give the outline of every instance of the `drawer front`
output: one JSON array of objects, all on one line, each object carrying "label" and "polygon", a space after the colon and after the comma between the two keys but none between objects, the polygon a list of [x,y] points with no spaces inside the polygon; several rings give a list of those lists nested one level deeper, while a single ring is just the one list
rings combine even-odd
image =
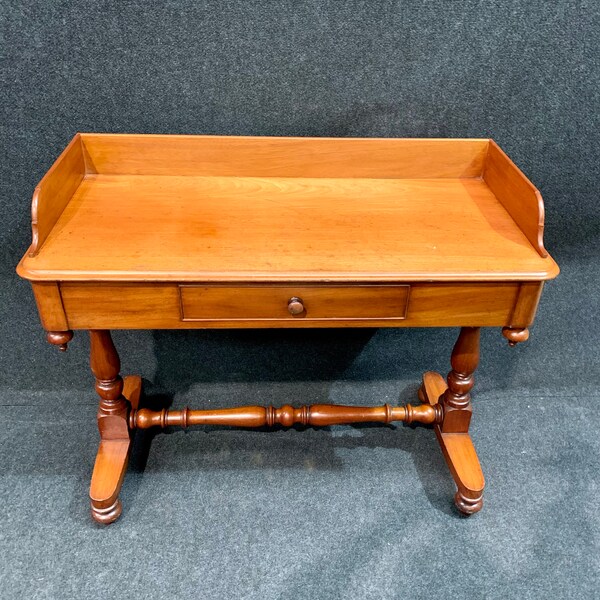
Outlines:
[{"label": "drawer front", "polygon": [[379,319],[402,320],[406,318],[410,289],[410,285],[327,286],[222,286],[182,285],[179,288],[181,304],[181,319],[186,321],[237,320],[310,320]]}]

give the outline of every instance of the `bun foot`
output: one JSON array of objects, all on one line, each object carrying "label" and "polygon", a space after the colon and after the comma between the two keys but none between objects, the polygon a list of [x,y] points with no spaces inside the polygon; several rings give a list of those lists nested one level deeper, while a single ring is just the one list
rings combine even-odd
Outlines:
[{"label": "bun foot", "polygon": [[502,335],[508,340],[509,346],[514,347],[518,343],[526,342],[529,338],[529,328],[518,328],[502,327]]},{"label": "bun foot", "polygon": [[483,505],[483,497],[481,496],[475,499],[469,498],[463,495],[460,490],[455,493],[454,500],[455,505],[459,511],[463,514],[468,516],[480,511]]},{"label": "bun foot", "polygon": [[58,347],[61,352],[67,351],[68,344],[73,337],[73,331],[68,330],[66,331],[48,331],[46,334],[46,338],[49,343]]},{"label": "bun foot", "polygon": [[91,505],[91,514],[93,519],[98,523],[106,525],[112,523],[118,519],[122,512],[122,506],[120,500],[117,498],[113,504],[107,507],[97,507],[92,500]]}]

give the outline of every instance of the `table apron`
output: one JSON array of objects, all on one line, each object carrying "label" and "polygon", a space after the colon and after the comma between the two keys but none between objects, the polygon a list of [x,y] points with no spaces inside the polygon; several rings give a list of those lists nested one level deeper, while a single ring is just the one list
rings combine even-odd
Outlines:
[{"label": "table apron", "polygon": [[[444,283],[410,283],[357,285],[349,284],[226,284],[129,283],[63,282],[32,282],[42,323],[47,331],[70,329],[161,329],[242,328],[345,327],[412,327],[491,326],[527,327],[533,321],[544,282]],[[306,304],[306,312],[298,316],[287,313],[287,297],[301,297]]]}]

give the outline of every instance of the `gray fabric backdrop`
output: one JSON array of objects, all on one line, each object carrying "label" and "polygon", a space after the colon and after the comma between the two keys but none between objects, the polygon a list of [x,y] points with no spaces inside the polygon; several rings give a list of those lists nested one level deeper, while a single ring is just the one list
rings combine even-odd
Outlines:
[{"label": "gray fabric backdrop", "polygon": [[[510,350],[498,330],[485,331],[477,392],[503,392],[498,401],[516,405],[530,394],[563,402],[566,422],[570,404],[599,392],[600,370],[598,302],[600,274],[600,214],[598,196],[600,164],[600,10],[594,0],[464,1],[280,1],[276,2],[96,0],[39,2],[2,0],[3,85],[0,90],[2,112],[0,304],[0,388],[4,407],[88,407],[93,415],[94,396],[87,366],[87,336],[78,332],[66,356],[45,343],[28,283],[17,279],[13,269],[30,242],[30,200],[35,185],[76,131],[341,136],[493,137],[542,191],[547,209],[546,246],[562,267],[561,277],[547,285],[530,342]],[[142,373],[152,391],[187,395],[193,388],[196,405],[273,401],[327,401],[336,385],[347,391],[349,401],[379,402],[412,396],[420,371],[431,368],[445,372],[456,331],[432,330],[304,332],[117,332],[115,338],[123,357],[124,371]]]},{"label": "gray fabric backdrop", "polygon": [[[546,245],[562,267],[561,277],[547,286],[530,343],[509,353],[496,332],[484,339],[484,353],[495,357],[483,363],[480,377],[492,377],[494,386],[521,385],[554,389],[576,381],[583,385],[600,381],[599,358],[589,345],[600,338],[593,298],[598,296],[600,129],[598,52],[600,21],[597,4],[592,2],[435,2],[40,2],[2,2],[5,85],[0,92],[3,110],[2,211],[2,386],[32,389],[87,385],[83,334],[76,337],[69,358],[58,355],[44,343],[28,285],[15,277],[14,266],[30,242],[30,200],[34,186],[76,131],[355,136],[433,136],[494,137],[541,190],[547,209]],[[170,335],[118,335],[127,365],[151,377],[156,361],[152,354]],[[384,353],[388,344],[414,352],[451,340],[444,333],[411,331],[377,333],[377,347]],[[278,334],[200,334],[177,336],[177,348],[186,355],[207,339],[228,355],[251,339],[270,339]],[[284,336],[290,344],[306,345],[306,352],[318,353],[323,333],[302,332]],[[317,377],[348,361],[334,353]],[[255,373],[256,364],[236,355],[236,369]],[[160,368],[169,373],[170,356],[161,351]],[[345,334],[359,345],[365,333]]]}]

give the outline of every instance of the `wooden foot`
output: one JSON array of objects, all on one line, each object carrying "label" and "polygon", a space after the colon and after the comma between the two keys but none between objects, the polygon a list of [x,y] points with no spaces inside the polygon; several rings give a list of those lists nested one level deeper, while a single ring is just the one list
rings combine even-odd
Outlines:
[{"label": "wooden foot", "polygon": [[60,351],[65,352],[67,351],[68,344],[73,337],[73,332],[69,330],[65,331],[48,331],[46,334],[46,338],[49,343],[54,345],[58,347]]},{"label": "wooden foot", "polygon": [[[102,524],[108,524],[113,522],[121,515],[122,507],[118,497],[126,471],[131,443],[131,432],[127,431],[127,438],[101,439],[92,475],[90,490],[91,510],[93,519]],[[133,410],[138,409],[141,390],[141,378],[137,376],[130,376],[125,378],[122,393],[123,397],[131,406]]]},{"label": "wooden foot", "polygon": [[138,408],[141,389],[141,378],[136,376],[128,377],[123,381],[119,374],[120,362],[109,331],[90,331],[91,345],[91,366],[96,379],[96,390],[100,397],[100,403],[98,413],[98,425],[101,439],[92,475],[90,490],[91,510],[92,518],[99,523],[104,524],[112,523],[121,515],[122,507],[118,497],[126,471],[131,442],[131,431],[128,426],[128,417],[130,410]]},{"label": "wooden foot", "polygon": [[102,524],[108,524],[113,522],[120,516],[122,508],[118,497],[126,470],[130,446],[130,439],[125,440],[113,440],[101,441],[95,463],[90,488],[91,512],[93,519]]},{"label": "wooden foot", "polygon": [[481,510],[483,503],[483,495],[481,494],[478,498],[474,499],[465,497],[462,492],[458,490],[455,495],[454,500],[455,505],[459,511],[467,516],[469,516]]},{"label": "wooden foot", "polygon": [[502,330],[502,335],[507,339],[510,346],[513,347],[518,343],[526,342],[529,338],[530,333],[528,328],[517,328],[503,327]]},{"label": "wooden foot", "polygon": [[[450,471],[458,489],[454,499],[457,508],[462,514],[470,515],[481,510],[483,503],[483,493],[485,482],[476,451],[468,432],[458,433],[443,433],[441,425],[435,424],[434,428],[437,438]],[[419,397],[423,396],[424,401],[434,405],[440,401],[448,388],[446,381],[440,374],[433,372],[428,372],[423,375],[423,383],[419,391]]]}]

